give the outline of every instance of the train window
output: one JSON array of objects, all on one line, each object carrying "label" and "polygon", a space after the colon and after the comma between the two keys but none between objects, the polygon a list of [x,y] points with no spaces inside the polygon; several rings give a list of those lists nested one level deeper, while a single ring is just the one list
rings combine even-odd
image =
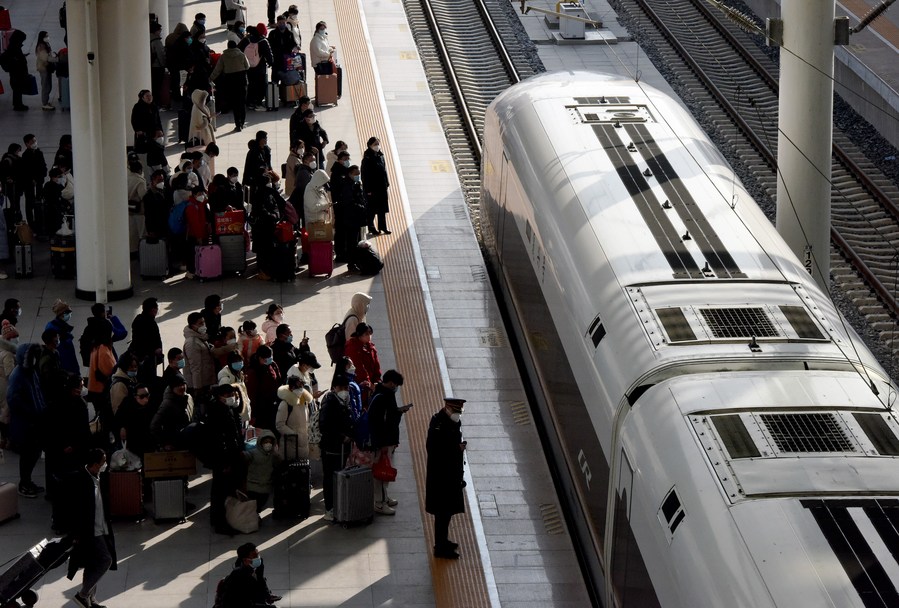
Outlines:
[{"label": "train window", "polygon": [[660,508],[660,519],[666,526],[669,532],[669,543],[675,531],[685,517],[685,511],[676,492],[675,488],[672,488],[664,499]]},{"label": "train window", "polygon": [[857,412],[852,414],[872,443],[879,454],[893,456],[899,456],[899,440],[881,415],[876,413],[859,413]]},{"label": "train window", "polygon": [[599,316],[597,316],[589,328],[588,333],[591,337],[594,347],[597,347],[606,334],[606,331]]}]

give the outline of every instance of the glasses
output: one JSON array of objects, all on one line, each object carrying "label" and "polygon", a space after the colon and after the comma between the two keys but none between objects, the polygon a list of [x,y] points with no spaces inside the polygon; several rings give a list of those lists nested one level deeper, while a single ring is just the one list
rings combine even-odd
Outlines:
[{"label": "glasses", "polygon": [[142,399],[149,398],[149,393],[138,393],[140,394],[136,394],[136,398],[140,398]]}]

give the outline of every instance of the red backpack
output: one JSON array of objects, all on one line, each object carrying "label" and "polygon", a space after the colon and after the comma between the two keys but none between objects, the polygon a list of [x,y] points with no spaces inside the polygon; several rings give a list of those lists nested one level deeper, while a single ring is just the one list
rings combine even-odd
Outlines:
[{"label": "red backpack", "polygon": [[276,224],[274,233],[274,237],[277,242],[284,243],[289,243],[295,240],[294,226],[288,221],[281,221]]}]

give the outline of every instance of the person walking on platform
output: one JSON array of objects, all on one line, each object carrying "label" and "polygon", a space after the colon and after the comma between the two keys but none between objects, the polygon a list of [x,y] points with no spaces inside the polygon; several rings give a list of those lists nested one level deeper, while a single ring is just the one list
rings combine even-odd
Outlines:
[{"label": "person walking on platform", "polygon": [[[368,141],[361,165],[361,178],[367,201],[369,212],[368,229],[371,234],[391,234],[387,227],[386,215],[389,211],[388,189],[390,185],[386,166],[385,157],[381,149],[381,141],[376,137],[371,137]],[[378,223],[376,229],[374,222],[376,216]]]},{"label": "person walking on platform", "polygon": [[239,43],[238,48],[246,55],[250,67],[248,73],[248,81],[247,106],[253,110],[265,111],[265,102],[267,79],[267,66],[273,65],[274,59],[269,43],[259,29],[258,25],[248,27],[246,37]]},{"label": "person walking on platform", "polygon": [[247,76],[250,65],[246,56],[238,47],[237,42],[229,41],[226,49],[217,63],[210,77],[213,81],[219,80],[221,93],[227,107],[231,108],[234,118],[235,130],[241,131],[246,123],[246,103],[248,82]]},{"label": "person walking on platform", "polygon": [[449,539],[448,532],[451,519],[454,514],[464,513],[464,465],[463,456],[467,443],[462,440],[461,425],[461,417],[465,400],[445,397],[443,408],[433,416],[430,422],[427,437],[426,511],[435,516],[434,533],[435,544],[433,548],[435,558],[458,559],[457,544]]}]

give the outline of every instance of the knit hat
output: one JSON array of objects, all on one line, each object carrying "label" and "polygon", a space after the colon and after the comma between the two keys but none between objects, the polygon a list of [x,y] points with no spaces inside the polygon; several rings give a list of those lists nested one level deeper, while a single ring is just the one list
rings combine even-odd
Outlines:
[{"label": "knit hat", "polygon": [[67,303],[59,299],[57,299],[52,306],[52,310],[55,316],[59,316],[67,312],[71,312],[71,309]]},{"label": "knit hat", "polygon": [[11,340],[15,338],[19,337],[16,327],[9,322],[9,320],[4,319],[2,322],[2,326],[0,326],[0,337],[7,340]]},{"label": "knit hat", "polygon": [[256,28],[259,34],[263,37],[267,37],[268,33],[267,26],[263,23],[261,22],[256,25]]}]

